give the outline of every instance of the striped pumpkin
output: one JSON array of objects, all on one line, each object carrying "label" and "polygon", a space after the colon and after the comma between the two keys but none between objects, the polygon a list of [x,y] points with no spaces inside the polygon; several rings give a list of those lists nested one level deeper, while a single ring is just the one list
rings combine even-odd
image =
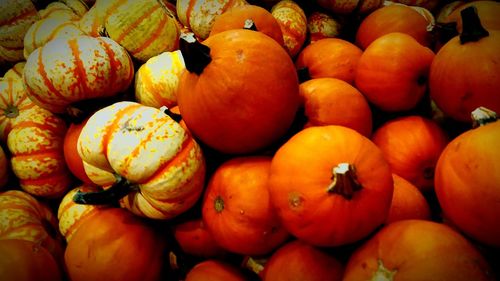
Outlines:
[{"label": "striped pumpkin", "polygon": [[[5,142],[7,141],[7,136],[18,120],[25,118],[29,115],[29,110],[37,106],[27,97],[23,82],[21,79],[11,78],[4,78],[6,77],[0,79],[0,141]],[[10,76],[14,76],[16,72],[11,72]]]},{"label": "striped pumpkin", "polygon": [[138,69],[135,80],[135,96],[137,101],[141,104],[158,108],[162,106],[172,107],[177,104],[177,88],[179,81],[180,74],[185,70],[184,60],[180,51],[178,50],[171,52],[165,52],[157,56],[151,58]]},{"label": "striped pumpkin", "polygon": [[9,190],[4,192],[0,193],[0,218],[2,218],[0,225],[0,240],[15,239],[30,241],[42,246],[50,252],[56,260],[61,261],[63,257],[63,238],[57,230],[58,221],[48,206],[40,202],[36,198],[25,192],[17,190]]},{"label": "striped pumpkin", "polygon": [[89,10],[89,6],[85,1],[79,0],[58,0],[63,3],[68,7],[77,15],[80,17],[81,17]]},{"label": "striped pumpkin", "polygon": [[61,2],[53,2],[49,4],[43,9],[39,10],[40,19],[53,18],[63,18],[67,20],[72,21],[78,20],[81,17],[73,11],[70,7]]},{"label": "striped pumpkin", "polygon": [[[133,102],[119,102],[100,110],[91,116],[82,130],[78,142],[78,150],[90,179],[97,179],[96,184],[102,185],[109,191],[121,193],[128,187],[128,194],[120,200],[121,205],[137,215],[157,219],[168,219],[176,216],[187,210],[195,204],[202,192],[205,175],[205,163],[201,148],[187,131],[180,125],[160,110]],[[109,174],[126,181],[119,186]],[[90,200],[83,200],[91,204]],[[92,170],[87,169],[92,166]]]},{"label": "striped pumpkin", "polygon": [[22,77],[24,69],[26,63],[25,61],[21,61],[12,66],[11,68],[6,71],[3,78],[7,79],[8,78],[14,79],[18,79],[22,80]]},{"label": "striped pumpkin", "polygon": [[283,0],[272,6],[271,13],[279,23],[283,36],[285,46],[291,57],[295,57],[298,54],[305,42],[307,34],[307,19],[304,11],[296,2],[289,0]]},{"label": "striped pumpkin", "polygon": [[134,72],[132,61],[126,50],[111,39],[103,37],[96,38],[83,35],[69,39],[61,38],[50,41],[42,47],[37,49],[28,57],[24,71],[24,79],[28,96],[38,105],[55,113],[64,113],[72,103],[83,100],[113,96],[127,89],[133,80]]},{"label": "striped pumpkin", "polygon": [[78,22],[78,27],[88,35],[94,37],[99,37],[100,35],[100,31],[103,27],[103,23],[99,16],[98,15],[98,10],[96,6],[94,5],[82,16]]},{"label": "striped pumpkin", "polygon": [[339,37],[342,26],[339,21],[329,14],[317,11],[311,13],[308,17],[307,22],[307,26],[309,34],[310,34],[309,39],[309,43],[313,43],[321,39],[328,38],[332,38]]},{"label": "striped pumpkin", "polygon": [[166,51],[172,51],[178,48],[178,40],[180,32],[180,26],[172,12],[164,5],[160,1],[154,0],[145,0],[141,1],[127,0],[100,0],[95,3],[99,19],[102,23],[108,36],[128,50],[131,55],[138,60],[143,62],[152,57]]},{"label": "striped pumpkin", "polygon": [[25,34],[31,25],[40,18],[32,1],[28,0],[2,0],[0,3],[0,64],[4,62],[17,62],[23,60],[23,42]]},{"label": "striped pumpkin", "polygon": [[2,189],[7,183],[9,179],[8,168],[8,160],[2,147],[1,145],[0,148],[0,189]]},{"label": "striped pumpkin", "polygon": [[234,7],[240,6],[249,4],[244,0],[187,0],[185,1],[177,1],[176,3],[177,15],[180,22],[187,27],[200,39],[206,39],[209,35],[216,18],[219,15]]},{"label": "striped pumpkin", "polygon": [[33,195],[41,197],[54,198],[62,197],[72,182],[72,178],[64,160],[63,149],[63,141],[66,130],[66,126],[64,120],[56,116],[52,113],[42,108],[36,106],[27,111],[23,118],[19,119],[8,135],[7,140],[8,147],[12,155],[11,160],[12,170],[19,180],[21,188],[25,191]]}]

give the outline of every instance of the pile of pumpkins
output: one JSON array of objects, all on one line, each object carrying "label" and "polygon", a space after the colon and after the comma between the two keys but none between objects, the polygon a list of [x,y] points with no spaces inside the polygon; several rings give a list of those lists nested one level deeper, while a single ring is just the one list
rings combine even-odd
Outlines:
[{"label": "pile of pumpkins", "polygon": [[69,0],[51,1],[5,0],[0,2],[0,249],[0,280],[16,281],[33,280],[185,281],[282,280],[495,280],[500,277],[500,124],[495,113],[500,113],[500,2],[489,0],[472,1],[400,0],[314,0],[174,0]]}]

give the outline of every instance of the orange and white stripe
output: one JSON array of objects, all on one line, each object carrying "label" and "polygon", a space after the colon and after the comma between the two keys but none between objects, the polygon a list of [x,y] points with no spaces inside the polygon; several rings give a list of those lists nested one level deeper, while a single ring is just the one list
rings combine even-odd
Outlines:
[{"label": "orange and white stripe", "polygon": [[307,19],[304,11],[298,4],[290,0],[283,0],[272,6],[271,13],[279,23],[283,36],[286,48],[291,57],[294,57],[298,54],[305,42],[307,33]]}]

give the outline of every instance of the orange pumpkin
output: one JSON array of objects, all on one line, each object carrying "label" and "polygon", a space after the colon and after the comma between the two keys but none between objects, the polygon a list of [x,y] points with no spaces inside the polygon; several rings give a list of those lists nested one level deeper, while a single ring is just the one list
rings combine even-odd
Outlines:
[{"label": "orange pumpkin", "polygon": [[348,41],[338,38],[327,38],[316,41],[314,44],[310,44],[303,49],[298,56],[295,65],[301,76],[301,80],[303,81],[315,78],[323,78],[325,77],[336,78],[347,82],[353,84],[355,77],[357,65],[360,58],[363,52],[360,48]]},{"label": "orange pumpkin", "polygon": [[82,160],[78,153],[77,146],[77,142],[82,129],[88,119],[88,118],[79,124],[75,123],[71,123],[64,137],[63,148],[64,158],[69,169],[72,174],[84,183],[92,185],[94,184],[90,178],[86,174]]},{"label": "orange pumpkin", "polygon": [[380,126],[372,135],[372,141],[381,149],[393,172],[404,178],[414,185],[420,190],[424,192],[429,192],[433,190],[435,165],[441,153],[448,142],[448,137],[444,130],[434,121],[421,116],[411,115],[390,120]]},{"label": "orange pumpkin", "polygon": [[463,33],[463,21],[461,15],[461,11],[467,8],[472,6],[476,8],[482,26],[488,30],[496,30],[500,29],[500,21],[498,16],[500,12],[500,3],[496,1],[483,0],[481,1],[470,1],[470,3],[464,3],[453,10],[446,18],[447,22],[456,22],[456,28],[459,33]]},{"label": "orange pumpkin", "polygon": [[78,203],[95,204],[110,203],[114,200],[120,199],[120,204],[137,215],[158,219],[165,219],[172,218],[189,209],[200,197],[203,187],[205,175],[205,161],[200,147],[188,131],[159,109],[142,105],[138,103],[123,101],[106,107],[98,111],[91,116],[81,131],[78,141],[78,152],[84,163],[84,169],[91,180],[96,184],[103,186],[106,190],[102,192],[92,193],[77,193],[78,199],[74,198]]},{"label": "orange pumpkin", "polygon": [[282,30],[276,18],[267,10],[259,6],[249,4],[247,5],[232,7],[231,9],[216,17],[210,32],[210,36],[230,29],[239,29],[244,28],[246,20],[252,20],[257,31],[264,33],[272,38],[281,45],[284,45],[284,40]]},{"label": "orange pumpkin", "polygon": [[271,161],[270,157],[252,156],[254,157],[239,157],[228,160],[216,169],[207,186],[202,206],[202,214],[204,223],[219,245],[231,252],[247,255],[263,255],[269,253],[276,248],[288,238],[288,233],[283,227],[270,202],[267,182]]},{"label": "orange pumpkin", "polygon": [[25,192],[17,190],[10,190],[0,193],[0,216],[3,222],[0,226],[0,241],[4,240],[15,239],[29,241],[46,249],[54,258],[58,262],[62,261],[63,253],[63,239],[58,230],[57,223],[57,219],[54,215],[49,207],[32,196]]},{"label": "orange pumpkin", "polygon": [[[464,132],[451,141],[446,147],[440,156],[436,166],[435,183],[435,191],[444,216],[466,234],[479,242],[496,247],[500,246],[500,226],[497,221],[500,214],[500,167],[498,161],[500,153],[498,146],[500,138],[500,121],[492,121],[476,128]],[[483,110],[474,111],[475,119],[481,122],[484,117],[479,115]],[[486,116],[491,115],[486,110]]]},{"label": "orange pumpkin", "polygon": [[282,0],[271,7],[271,13],[280,25],[283,36],[284,44],[289,54],[293,58],[295,58],[302,48],[305,42],[307,35],[307,18],[303,9],[298,4],[291,0]]},{"label": "orange pumpkin", "polygon": [[490,266],[477,249],[464,237],[444,224],[429,221],[417,220],[406,220],[392,223],[384,227],[360,247],[356,249],[350,257],[346,267],[343,281],[368,280],[428,280],[458,281],[481,280],[494,280]]},{"label": "orange pumpkin", "polygon": [[94,280],[123,281],[156,281],[162,279],[163,257],[166,251],[166,244],[164,239],[149,225],[145,221],[124,209],[118,208],[109,208],[92,216],[81,225],[68,242],[64,256],[65,264],[69,279],[73,281]]},{"label": "orange pumpkin", "polygon": [[21,188],[32,195],[49,198],[58,198],[62,197],[69,187],[73,180],[65,162],[63,148],[64,137],[67,129],[65,121],[52,113],[37,106],[29,110],[23,118],[17,120],[15,125],[10,132],[7,139],[7,145],[12,155],[11,160],[12,170],[19,180]]},{"label": "orange pumpkin", "polygon": [[173,234],[183,253],[203,258],[214,258],[226,256],[229,252],[216,243],[212,234],[207,228],[202,219],[203,218],[197,218],[180,223],[173,226]]},{"label": "orange pumpkin", "polygon": [[8,183],[9,177],[8,169],[9,167],[8,163],[9,163],[4,151],[2,147],[0,145],[0,190]]},{"label": "orange pumpkin", "polygon": [[414,108],[423,97],[427,89],[428,83],[429,70],[434,58],[434,54],[432,50],[423,46],[412,37],[407,34],[399,32],[394,32],[379,37],[368,46],[361,56],[358,63],[355,78],[355,85],[365,96],[370,102],[383,111],[390,112],[406,111]]},{"label": "orange pumpkin", "polygon": [[308,119],[304,127],[330,125],[339,125],[348,127],[357,131],[366,137],[370,137],[372,129],[372,115],[370,107],[363,95],[355,88],[346,82],[339,79],[331,78],[317,78],[306,81],[300,84],[299,93],[303,101],[304,115]]},{"label": "orange pumpkin", "polygon": [[267,146],[278,140],[290,127],[295,117],[299,104],[298,90],[299,86],[297,75],[292,61],[284,49],[276,41],[260,32],[243,29],[236,29],[222,32],[211,36],[201,44],[191,38],[182,39],[183,45],[181,49],[187,69],[180,78],[178,89],[178,103],[180,111],[187,126],[193,134],[210,147],[225,153],[247,153],[254,152]]},{"label": "orange pumpkin", "polygon": [[341,126],[330,125],[304,129],[293,136],[279,148],[272,160],[269,182],[271,200],[286,229],[293,235],[302,240],[313,245],[324,246],[336,246],[355,242],[367,236],[386,220],[389,210],[393,193],[393,183],[390,168],[379,149],[371,141],[354,130]]},{"label": "orange pumpkin", "polygon": [[263,281],[297,281],[301,280],[316,281],[321,281],[325,280],[338,281],[342,280],[344,265],[338,260],[320,249],[299,240],[293,240],[277,249],[271,256],[264,265],[264,269],[261,274]]},{"label": "orange pumpkin", "polygon": [[38,105],[55,113],[64,113],[73,103],[88,99],[109,97],[114,96],[128,88],[134,76],[134,68],[130,57],[125,49],[109,38],[101,37],[95,38],[83,35],[74,38],[66,39],[62,38],[53,40],[47,43],[42,47],[37,49],[29,56],[24,69],[24,82],[26,86],[28,96]]},{"label": "orange pumpkin", "polygon": [[460,11],[462,12],[464,30],[460,35],[453,38],[440,48],[434,59],[430,68],[429,80],[430,96],[445,115],[462,122],[467,122],[470,118],[470,112],[480,106],[487,107],[496,112],[500,112],[500,95],[496,94],[500,85],[500,65],[496,62],[500,60],[500,30],[485,30],[481,25],[481,21],[478,17],[474,7],[469,7]]},{"label": "orange pumpkin", "polygon": [[430,207],[426,199],[417,187],[398,175],[393,173],[394,191],[389,214],[385,223],[388,224],[397,221],[411,219],[430,220],[431,216]]},{"label": "orange pumpkin", "polygon": [[8,240],[0,240],[0,253],[3,253],[0,257],[0,277],[2,280],[25,281],[30,281],[34,280],[41,281],[63,281],[63,272],[62,270],[48,251],[35,242],[15,239],[10,239]]},{"label": "orange pumpkin", "polygon": [[222,261],[209,259],[200,262],[190,269],[186,276],[184,280],[187,281],[246,281],[247,279],[239,269],[234,266]]}]

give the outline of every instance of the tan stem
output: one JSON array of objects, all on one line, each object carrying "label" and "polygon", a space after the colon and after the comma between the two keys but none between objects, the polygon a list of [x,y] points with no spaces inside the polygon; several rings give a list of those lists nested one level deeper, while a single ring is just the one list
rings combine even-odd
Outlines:
[{"label": "tan stem", "polygon": [[372,276],[371,281],[393,281],[395,276],[397,272],[397,270],[393,270],[393,271],[390,270],[385,267],[382,260],[380,259],[378,259],[378,266],[377,270]]},{"label": "tan stem", "polygon": [[327,188],[327,192],[338,194],[342,196],[347,199],[351,199],[356,191],[360,190],[362,188],[361,184],[357,180],[356,171],[354,165],[347,163],[341,163],[332,169],[332,181]]},{"label": "tan stem", "polygon": [[475,128],[481,126],[497,121],[497,116],[496,112],[484,107],[478,107],[471,113],[471,117],[473,121],[473,128]]}]

